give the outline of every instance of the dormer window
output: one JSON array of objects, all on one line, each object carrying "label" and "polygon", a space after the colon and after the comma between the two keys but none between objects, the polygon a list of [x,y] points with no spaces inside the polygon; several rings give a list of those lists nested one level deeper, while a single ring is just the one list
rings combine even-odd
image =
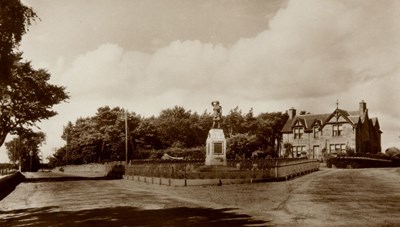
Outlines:
[{"label": "dormer window", "polygon": [[319,127],[318,126],[314,126],[313,128],[314,138],[318,138],[319,136]]},{"label": "dormer window", "polygon": [[294,133],[294,139],[301,139],[304,132],[304,129],[301,127],[296,127],[293,129]]},{"label": "dormer window", "polygon": [[337,124],[339,125],[333,125],[333,130],[332,135],[335,136],[340,136],[341,134],[342,129],[342,125],[341,125]]}]

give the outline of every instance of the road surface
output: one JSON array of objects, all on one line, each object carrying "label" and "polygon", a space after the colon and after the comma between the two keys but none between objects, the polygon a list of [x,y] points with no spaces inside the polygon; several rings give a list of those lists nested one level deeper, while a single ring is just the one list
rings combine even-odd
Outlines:
[{"label": "road surface", "polygon": [[96,225],[109,226],[222,226],[326,226],[398,226],[400,222],[400,168],[382,169],[332,169],[322,168],[320,171],[288,181],[267,183],[215,186],[174,187],[151,185],[139,182],[120,180],[108,180],[98,179],[94,180],[69,178],[53,180],[48,179],[41,181],[42,173],[31,174],[30,178],[37,178],[34,181],[20,184],[14,192],[0,202],[0,226],[92,226]]}]

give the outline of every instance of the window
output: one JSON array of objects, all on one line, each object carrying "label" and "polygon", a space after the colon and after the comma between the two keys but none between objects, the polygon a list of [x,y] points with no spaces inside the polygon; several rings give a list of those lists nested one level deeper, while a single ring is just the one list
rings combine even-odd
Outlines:
[{"label": "window", "polygon": [[301,157],[301,153],[305,150],[305,146],[293,146],[292,149],[293,149],[293,153],[295,157]]},{"label": "window", "polygon": [[344,152],[346,151],[346,144],[330,144],[329,149],[331,153]]},{"label": "window", "polygon": [[294,139],[301,139],[304,132],[304,129],[300,127],[296,127],[295,129],[294,127]]},{"label": "window", "polygon": [[341,134],[342,129],[342,125],[333,125],[332,128],[333,126],[333,131],[332,135],[335,136],[340,136]]},{"label": "window", "polygon": [[318,138],[319,136],[319,127],[318,126],[314,126],[313,130],[314,134],[314,138]]}]

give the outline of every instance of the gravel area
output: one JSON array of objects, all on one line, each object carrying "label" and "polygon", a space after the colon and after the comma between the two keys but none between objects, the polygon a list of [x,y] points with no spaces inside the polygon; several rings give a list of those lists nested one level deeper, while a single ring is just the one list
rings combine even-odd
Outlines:
[{"label": "gravel area", "polygon": [[146,184],[147,183],[127,181],[128,187],[141,187],[154,192],[167,195],[174,198],[188,201],[208,207],[223,208],[231,208],[251,216],[256,219],[260,219],[266,221],[272,225],[289,226],[394,226],[400,223],[400,184],[400,168],[374,169],[334,169],[322,168],[320,171],[288,181],[251,184],[242,184],[215,186],[170,187]]}]

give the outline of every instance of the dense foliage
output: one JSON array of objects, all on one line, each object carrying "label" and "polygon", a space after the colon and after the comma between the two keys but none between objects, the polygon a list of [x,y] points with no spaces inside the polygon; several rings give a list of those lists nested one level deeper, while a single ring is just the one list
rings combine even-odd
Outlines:
[{"label": "dense foliage", "polygon": [[[128,138],[128,159],[160,159],[165,152],[174,157],[183,157],[187,159],[204,159],[205,152],[204,148],[208,133],[212,125],[212,114],[205,112],[200,114],[186,110],[182,107],[176,106],[172,108],[162,110],[159,116],[143,117],[133,112],[127,112]],[[69,164],[76,164],[111,161],[125,161],[125,110],[119,107],[111,108],[106,106],[99,108],[95,116],[77,119],[75,123],[69,122],[64,129],[62,137],[66,142],[64,147],[59,148],[50,160],[53,166]],[[287,114],[277,113],[264,113],[254,116],[252,110],[243,115],[237,106],[223,118],[223,128],[227,138],[227,152],[229,158],[250,158],[257,150],[257,157],[277,156],[282,138],[280,132],[287,118]]]},{"label": "dense foliage", "polygon": [[44,143],[45,139],[45,134],[42,132],[30,132],[23,134],[19,137],[5,143],[10,161],[14,163],[20,163],[23,171],[36,171],[40,168],[40,164],[41,160],[39,156],[39,147]]},{"label": "dense foliage", "polygon": [[22,4],[20,0],[2,0],[0,3],[0,87],[4,88],[9,83],[12,76],[12,71],[11,70],[16,59],[17,52],[17,47],[18,47],[23,35],[27,32],[29,26],[37,17],[35,13],[32,8],[27,7]]},{"label": "dense foliage", "polygon": [[32,128],[38,122],[56,115],[56,112],[52,110],[53,106],[69,98],[63,86],[49,85],[50,75],[46,70],[42,69],[37,70],[32,67],[30,62],[22,62],[22,53],[17,50],[22,37],[27,31],[30,24],[37,17],[32,9],[25,6],[18,0],[12,0],[6,1],[2,0],[0,3],[0,111],[0,146],[2,146],[8,134],[21,135],[25,135],[33,132]]}]

